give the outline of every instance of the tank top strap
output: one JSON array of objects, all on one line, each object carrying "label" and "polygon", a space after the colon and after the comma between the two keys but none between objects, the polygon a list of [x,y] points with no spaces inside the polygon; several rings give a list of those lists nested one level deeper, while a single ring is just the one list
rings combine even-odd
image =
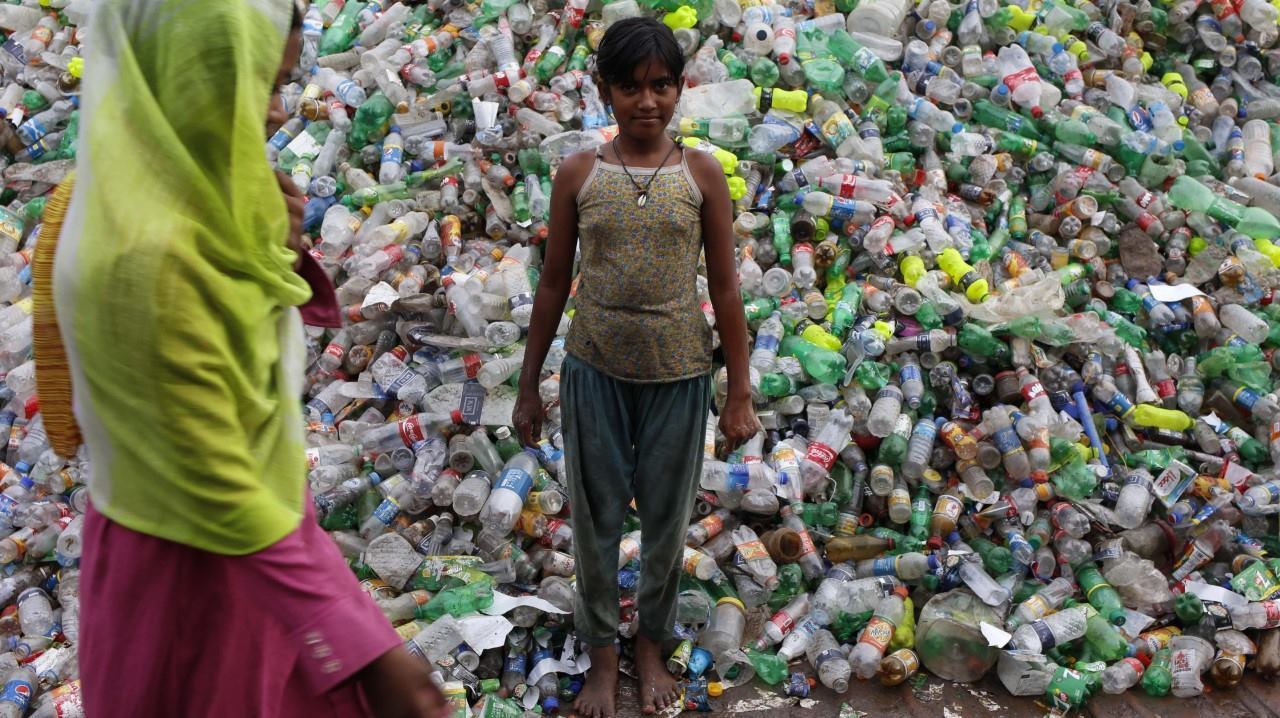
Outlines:
[{"label": "tank top strap", "polygon": [[602,146],[598,146],[595,150],[595,156],[591,170],[579,190],[575,198],[575,203],[580,206],[587,191],[600,169],[600,165],[603,160]]},{"label": "tank top strap", "polygon": [[703,197],[700,188],[692,174],[687,162],[687,154],[686,147],[681,144],[679,146],[681,154],[681,168],[695,205],[701,207],[703,201]]}]

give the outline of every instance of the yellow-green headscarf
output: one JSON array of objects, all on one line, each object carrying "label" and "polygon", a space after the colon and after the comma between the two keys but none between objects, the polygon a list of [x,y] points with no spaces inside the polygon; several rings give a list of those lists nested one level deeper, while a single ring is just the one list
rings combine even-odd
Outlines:
[{"label": "yellow-green headscarf", "polygon": [[268,546],[298,526],[305,479],[299,399],[301,387],[301,335],[295,307],[310,298],[310,288],[292,270],[293,254],[286,246],[288,223],[284,200],[264,155],[264,121],[290,21],[291,0],[98,0],[89,24],[76,184],[55,258],[54,293],[57,317],[71,366],[75,411],[92,459],[91,497],[100,512],[134,530],[222,553],[247,553]]}]

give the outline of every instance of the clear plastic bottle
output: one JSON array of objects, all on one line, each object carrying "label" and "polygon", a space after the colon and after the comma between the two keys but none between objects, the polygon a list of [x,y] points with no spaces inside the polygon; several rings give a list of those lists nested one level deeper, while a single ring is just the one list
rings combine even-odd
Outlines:
[{"label": "clear plastic bottle", "polygon": [[856,676],[860,679],[869,679],[875,675],[888,645],[905,614],[903,599],[906,594],[905,589],[899,588],[893,594],[882,599],[876,609],[870,621],[861,632],[858,642],[849,656],[849,661]]},{"label": "clear plastic bottle", "polygon": [[843,694],[849,689],[849,679],[852,672],[852,667],[845,655],[840,649],[835,639],[829,631],[823,629],[816,632],[810,642],[806,652],[807,660],[817,673],[820,681],[823,685],[839,694]]}]

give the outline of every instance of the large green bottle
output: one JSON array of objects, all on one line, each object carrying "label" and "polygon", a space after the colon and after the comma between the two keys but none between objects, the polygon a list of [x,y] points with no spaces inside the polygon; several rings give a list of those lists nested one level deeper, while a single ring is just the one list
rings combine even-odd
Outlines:
[{"label": "large green bottle", "polygon": [[817,346],[799,337],[793,335],[783,338],[779,353],[784,356],[793,356],[798,358],[806,373],[819,383],[838,384],[843,377],[846,367],[846,361],[843,355]]},{"label": "large green bottle", "polygon": [[436,594],[421,610],[423,619],[434,621],[446,614],[458,618],[475,613],[493,604],[493,586],[490,580],[477,580],[465,585],[443,590]]},{"label": "large green bottle", "polygon": [[360,149],[379,138],[384,132],[396,108],[382,92],[377,92],[358,108],[352,120],[352,125],[348,138],[349,146],[353,149]]},{"label": "large green bottle", "polygon": [[349,0],[322,36],[317,50],[320,57],[343,52],[350,49],[360,30],[358,19],[360,13],[368,4],[362,0]]}]

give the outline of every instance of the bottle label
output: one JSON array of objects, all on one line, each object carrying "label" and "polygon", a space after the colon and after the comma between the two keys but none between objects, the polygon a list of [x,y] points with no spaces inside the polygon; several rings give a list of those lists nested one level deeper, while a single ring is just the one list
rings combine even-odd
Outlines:
[{"label": "bottle label", "polygon": [[1051,608],[1049,603],[1041,594],[1036,594],[1025,601],[1022,605],[1024,611],[1037,619],[1041,618],[1047,614]]},{"label": "bottle label", "polygon": [[399,504],[394,498],[388,497],[379,504],[372,513],[372,517],[376,519],[383,524],[389,526],[398,514],[400,510]]},{"label": "bottle label", "polygon": [[903,672],[907,675],[914,673],[919,669],[919,660],[917,654],[912,650],[908,648],[903,648],[894,652],[890,657],[899,661],[903,667]]},{"label": "bottle label", "polygon": [[732,491],[744,491],[748,488],[750,476],[749,465],[741,463],[729,464],[728,471],[728,488]]},{"label": "bottle label", "polygon": [[425,441],[427,437],[425,432],[422,427],[420,419],[415,416],[399,422],[398,428],[401,439],[405,446],[411,446],[420,441]]},{"label": "bottle label", "polygon": [[776,627],[782,635],[787,635],[794,627],[796,622],[795,618],[785,611],[779,611],[770,619],[770,623]]},{"label": "bottle label", "polygon": [[1233,397],[1234,401],[1246,409],[1251,411],[1260,398],[1258,394],[1251,389],[1245,386],[1240,386]]},{"label": "bottle label", "polygon": [[755,346],[756,351],[763,351],[776,352],[779,346],[779,337],[767,332],[762,332],[757,335]]},{"label": "bottle label", "polygon": [[507,467],[502,473],[494,490],[507,489],[519,495],[522,502],[526,499],[533,485],[533,477],[526,471],[517,467]]},{"label": "bottle label", "polygon": [[837,456],[835,451],[830,447],[817,441],[809,442],[806,452],[805,459],[823,467],[823,469],[829,471],[833,466]]},{"label": "bottle label", "polygon": [[837,649],[827,649],[815,656],[812,663],[815,669],[821,671],[822,666],[828,662],[834,660],[845,659],[847,660],[843,652]]},{"label": "bottle label", "polygon": [[873,616],[862,632],[859,642],[871,645],[879,652],[883,652],[892,638],[895,628],[894,624],[880,616]]},{"label": "bottle label", "polygon": [[757,539],[737,545],[738,551],[744,561],[749,562],[764,559],[770,559],[768,552],[762,542]]},{"label": "bottle label", "polygon": [[386,385],[383,390],[386,394],[391,395],[397,394],[399,390],[408,384],[418,374],[411,369],[405,367],[398,376]]},{"label": "bottle label", "polygon": [[18,707],[18,715],[25,715],[33,695],[33,686],[31,682],[19,678],[8,681],[0,692],[0,702],[8,702]]},{"label": "bottle label", "polygon": [[801,557],[812,554],[816,554],[817,550],[809,531],[801,529],[797,532],[800,538],[802,546]]},{"label": "bottle label", "polygon": [[1044,620],[1038,620],[1030,624],[1031,627],[1039,639],[1042,651],[1045,649],[1051,648],[1056,645],[1056,638],[1050,628]]},{"label": "bottle label", "polygon": [[482,363],[480,356],[473,353],[465,355],[462,359],[464,370],[468,379],[474,379],[477,375]]},{"label": "bottle label", "polygon": [[872,565],[872,576],[896,576],[896,568],[897,556],[887,556],[875,559]]},{"label": "bottle label", "polygon": [[920,367],[915,364],[904,364],[899,371],[899,382],[903,385],[912,380],[921,381],[921,374]]},{"label": "bottle label", "polygon": [[1266,621],[1262,629],[1268,629],[1275,628],[1280,626],[1280,602],[1273,600],[1261,602],[1264,608]]},{"label": "bottle label", "polygon": [[1038,82],[1039,78],[1034,66],[1030,65],[1023,69],[1005,76],[1003,79],[1004,84],[1008,87],[1011,93],[1016,90],[1019,86],[1028,82]]}]

